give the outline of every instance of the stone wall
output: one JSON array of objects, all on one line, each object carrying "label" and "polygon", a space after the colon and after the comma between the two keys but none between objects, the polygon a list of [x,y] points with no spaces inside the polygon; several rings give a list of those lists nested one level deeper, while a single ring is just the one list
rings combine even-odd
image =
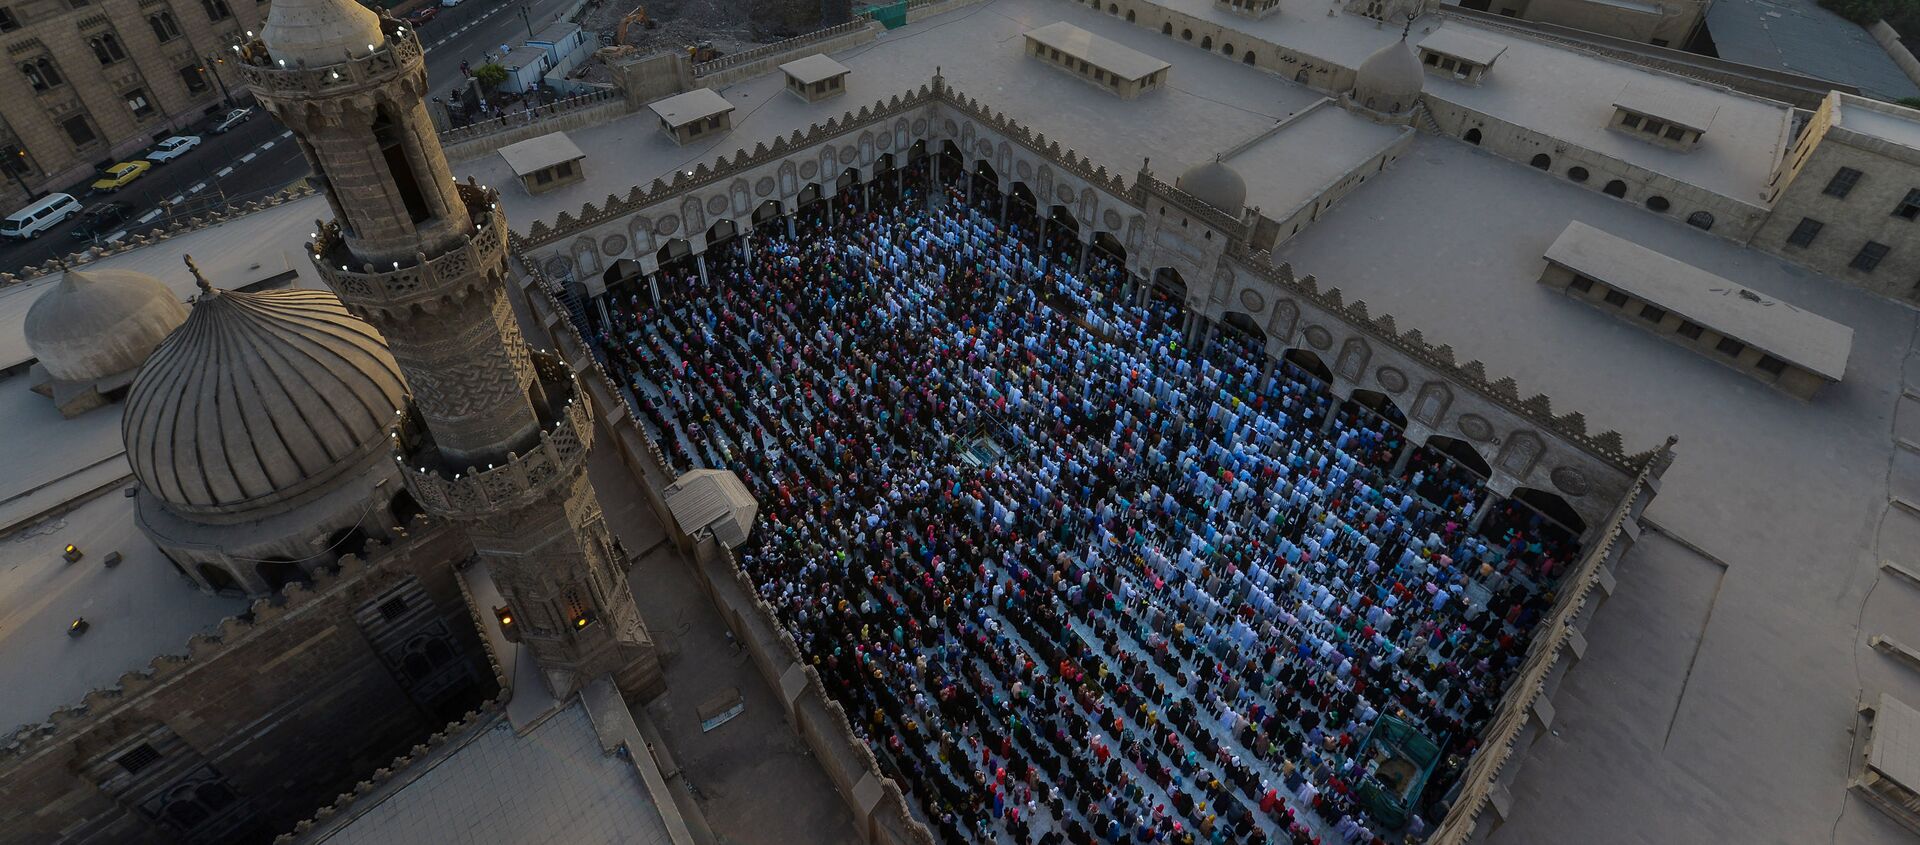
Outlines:
[{"label": "stone wall", "polygon": [[448,162],[462,162],[485,155],[511,144],[559,131],[576,130],[612,121],[633,111],[633,105],[615,89],[609,89],[562,100],[537,108],[511,113],[439,134]]},{"label": "stone wall", "polygon": [[1900,40],[1899,34],[1886,21],[1882,20],[1867,28],[1869,32],[1888,54],[1905,75],[1917,85],[1920,85],[1920,61]]},{"label": "stone wall", "polygon": [[712,61],[694,64],[693,73],[698,87],[719,88],[737,81],[770,72],[780,65],[808,55],[835,52],[870,42],[885,28],[865,17],[857,17],[851,21],[738,53],[722,56]]},{"label": "stone wall", "polygon": [[[1339,93],[1352,88],[1355,69],[1204,19],[1142,0],[1073,0],[1110,15],[1161,33],[1180,42],[1199,48],[1203,43],[1214,45],[1207,50],[1279,74],[1289,79],[1327,93]],[[1176,85],[1179,80],[1177,66],[1171,78]]]},{"label": "stone wall", "polygon": [[[236,796],[231,808],[239,838],[258,840],[288,829],[314,811],[314,797],[341,792],[468,707],[495,692],[497,685],[452,567],[471,552],[460,533],[422,519],[403,544],[371,547],[367,558],[343,557],[338,573],[321,573],[311,586],[296,584],[188,642],[184,654],[158,656],[145,670],[127,672],[117,683],[14,733],[0,749],[0,843],[88,842],[125,843],[178,841],[186,835],[166,825],[161,809],[177,775],[215,778]],[[444,635],[455,656],[443,667],[466,671],[469,682],[456,692],[426,704],[413,698],[388,638],[431,629]],[[143,741],[162,750],[159,763],[133,771],[114,760]],[[380,620],[410,619],[408,630],[387,630]],[[403,609],[385,605],[390,597],[411,596]]]},{"label": "stone wall", "polygon": [[1625,185],[1624,201],[1652,209],[1647,203],[1658,196],[1670,204],[1662,214],[1682,223],[1697,211],[1712,215],[1711,234],[1746,243],[1765,221],[1769,212],[1766,207],[1715,192],[1466,107],[1425,95],[1422,100],[1442,133],[1460,140],[1474,130],[1480,132],[1478,146],[1500,157],[1527,165],[1543,153],[1550,159],[1546,171],[1567,179],[1571,167],[1585,168],[1588,176],[1576,185],[1602,193],[1616,179]]}]

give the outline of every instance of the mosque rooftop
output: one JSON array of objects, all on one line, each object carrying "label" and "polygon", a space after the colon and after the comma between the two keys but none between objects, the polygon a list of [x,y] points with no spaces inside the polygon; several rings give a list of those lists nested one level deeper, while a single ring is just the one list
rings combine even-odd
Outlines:
[{"label": "mosque rooftop", "polygon": [[1262,214],[1276,220],[1285,220],[1293,211],[1313,201],[1325,189],[1351,174],[1354,169],[1411,133],[1410,129],[1375,124],[1326,101],[1227,155],[1223,159],[1247,180],[1247,205],[1260,207]]}]

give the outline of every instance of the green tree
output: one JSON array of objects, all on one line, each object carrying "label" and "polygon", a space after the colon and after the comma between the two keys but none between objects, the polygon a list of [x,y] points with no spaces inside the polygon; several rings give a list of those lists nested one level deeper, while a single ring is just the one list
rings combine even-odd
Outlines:
[{"label": "green tree", "polygon": [[508,71],[498,63],[488,63],[472,70],[472,75],[481,85],[490,90],[496,88],[508,79]]}]

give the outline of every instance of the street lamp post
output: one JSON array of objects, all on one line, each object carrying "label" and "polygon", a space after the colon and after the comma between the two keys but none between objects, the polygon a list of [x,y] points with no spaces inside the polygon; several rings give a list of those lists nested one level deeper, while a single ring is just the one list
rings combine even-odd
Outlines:
[{"label": "street lamp post", "polygon": [[523,20],[527,28],[530,38],[535,35],[530,18],[530,6],[523,5],[519,9],[519,13]]},{"label": "street lamp post", "polygon": [[[210,53],[202,58],[207,68],[211,71],[214,78],[221,91],[223,108],[228,108],[232,106],[231,96],[222,76],[217,67],[224,62],[224,58],[215,53]],[[237,44],[233,48],[237,54],[239,48]]]}]

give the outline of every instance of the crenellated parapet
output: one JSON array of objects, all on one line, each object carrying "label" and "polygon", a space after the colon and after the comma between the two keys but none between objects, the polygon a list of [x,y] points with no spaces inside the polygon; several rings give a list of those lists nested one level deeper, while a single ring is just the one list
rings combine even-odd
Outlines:
[{"label": "crenellated parapet", "polygon": [[385,43],[367,45],[364,51],[344,51],[338,63],[317,66],[274,57],[268,47],[257,39],[243,47],[239,70],[244,84],[249,86],[273,108],[273,100],[337,99],[355,90],[386,83],[399,74],[418,79],[423,91],[425,86],[424,51],[415,31],[404,23],[384,17],[380,20]]},{"label": "crenellated parapet", "polygon": [[579,396],[571,370],[552,353],[534,352],[532,360],[556,412],[540,428],[537,442],[528,450],[508,453],[504,459],[483,469],[470,466],[461,471],[448,471],[434,465],[438,457],[429,446],[395,454],[408,490],[428,513],[455,521],[480,521],[513,512],[547,498],[562,495],[585,468],[593,434],[590,408]]},{"label": "crenellated parapet", "polygon": [[318,238],[308,244],[309,253],[326,283],[357,316],[393,318],[416,306],[432,314],[442,301],[460,302],[499,283],[488,272],[503,265],[508,239],[508,228],[503,211],[498,206],[498,191],[469,184],[457,188],[473,225],[473,232],[451,248],[433,256],[417,253],[412,263],[393,262],[387,269],[364,263],[352,268],[353,257],[337,221],[318,224]]},{"label": "crenellated parapet", "polygon": [[277,845],[288,845],[300,841],[300,837],[350,814],[356,802],[385,794],[389,785],[404,786],[411,778],[395,782],[395,776],[407,774],[408,768],[417,764],[423,765],[457,749],[476,737],[476,728],[503,716],[505,704],[512,691],[504,685],[496,698],[450,722],[427,738],[426,742],[415,744],[411,749],[356,783],[350,792],[341,793],[330,803],[317,809],[312,816],[297,823],[291,832],[281,834],[272,841]]}]

